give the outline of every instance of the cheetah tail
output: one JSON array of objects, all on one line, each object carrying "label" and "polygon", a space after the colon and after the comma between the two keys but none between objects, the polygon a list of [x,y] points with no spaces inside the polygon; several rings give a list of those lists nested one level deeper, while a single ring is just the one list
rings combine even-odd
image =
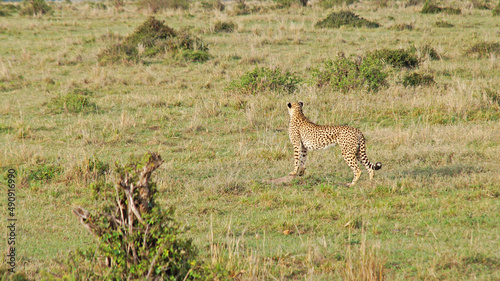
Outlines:
[{"label": "cheetah tail", "polygon": [[375,165],[374,170],[378,170],[382,168],[382,163],[381,162],[377,162]]}]

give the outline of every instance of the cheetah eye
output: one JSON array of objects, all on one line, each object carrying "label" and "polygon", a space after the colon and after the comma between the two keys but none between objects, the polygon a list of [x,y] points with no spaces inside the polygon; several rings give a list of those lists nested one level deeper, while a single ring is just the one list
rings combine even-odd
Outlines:
[{"label": "cheetah eye", "polygon": [[302,107],[303,106],[303,102],[301,101],[299,101],[299,105]]},{"label": "cheetah eye", "polygon": [[290,102],[286,105],[290,108],[292,107],[292,106]]}]

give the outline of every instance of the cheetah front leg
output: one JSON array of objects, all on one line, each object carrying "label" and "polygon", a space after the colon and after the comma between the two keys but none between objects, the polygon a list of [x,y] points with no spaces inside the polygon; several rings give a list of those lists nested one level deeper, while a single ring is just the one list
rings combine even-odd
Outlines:
[{"label": "cheetah front leg", "polygon": [[303,176],[306,168],[305,169],[305,164],[307,157],[307,148],[304,147],[302,143],[299,144],[301,145],[294,146],[294,171],[288,174],[291,176]]}]

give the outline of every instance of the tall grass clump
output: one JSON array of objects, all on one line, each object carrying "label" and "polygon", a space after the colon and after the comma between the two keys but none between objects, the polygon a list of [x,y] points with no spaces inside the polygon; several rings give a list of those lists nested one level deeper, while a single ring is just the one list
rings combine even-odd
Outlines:
[{"label": "tall grass clump", "polygon": [[231,82],[227,89],[233,91],[237,91],[246,94],[255,94],[261,92],[267,92],[271,91],[278,92],[290,93],[294,92],[301,81],[301,79],[291,72],[283,70],[278,67],[274,68],[264,67],[257,67],[253,70],[246,73],[237,80]]},{"label": "tall grass clump", "polygon": [[18,12],[20,8],[16,5],[10,4],[0,4],[0,17],[3,17],[12,16],[12,14]]},{"label": "tall grass clump", "polygon": [[401,82],[403,86],[408,87],[426,86],[430,85],[435,84],[435,82],[433,76],[429,74],[423,74],[414,72],[404,75]]},{"label": "tall grass clump", "polygon": [[65,113],[77,114],[78,113],[89,113],[96,112],[98,108],[95,103],[93,103],[88,95],[84,93],[75,92],[71,92],[65,95],[61,95],[53,98],[44,105],[49,109],[49,111],[56,114]]},{"label": "tall grass clump", "polygon": [[19,12],[20,15],[26,15],[30,16],[39,15],[43,15],[52,14],[53,12],[52,7],[47,4],[44,0],[26,0],[22,2],[22,7]]},{"label": "tall grass clump", "polygon": [[156,204],[157,190],[156,183],[151,180],[151,174],[164,162],[157,153],[147,153],[142,157],[124,165],[119,165],[115,168],[117,180],[113,189],[107,191],[115,196],[106,197],[107,199],[97,211],[88,211],[81,207],[76,207],[73,212],[84,226],[100,240],[96,256],[94,249],[86,250],[80,250],[70,255],[66,263],[67,277],[74,280],[122,280],[126,279],[143,280],[192,280],[207,275],[201,273],[200,264],[197,259],[198,251],[190,238],[183,237],[182,233],[184,229],[174,218],[174,211],[173,207],[166,209]]},{"label": "tall grass clump", "polygon": [[445,7],[440,7],[434,4],[429,1],[426,1],[420,13],[425,14],[430,14],[443,13],[452,15],[456,15],[461,14],[461,10],[459,8]]},{"label": "tall grass clump", "polygon": [[189,7],[189,1],[185,0],[141,0],[137,2],[138,7],[141,8],[146,9],[152,12],[152,13],[156,13],[162,10],[167,9],[178,9],[187,10]]},{"label": "tall grass clump", "polygon": [[465,51],[465,55],[470,57],[481,58],[489,57],[492,54],[499,55],[500,53],[500,43],[492,42],[481,42],[483,43],[478,43],[472,46]]},{"label": "tall grass clump", "polygon": [[223,32],[232,32],[236,30],[237,26],[234,22],[230,21],[217,21],[214,25],[214,32],[218,33]]},{"label": "tall grass clump", "polygon": [[338,28],[342,26],[357,27],[377,28],[380,27],[380,24],[365,19],[355,14],[350,11],[341,11],[332,13],[322,20],[316,23],[315,26],[317,28]]},{"label": "tall grass clump", "polygon": [[363,88],[364,87],[371,91],[377,91],[383,86],[387,84],[386,79],[388,76],[384,69],[383,63],[377,58],[373,56],[359,57],[351,55],[352,56],[347,57],[341,54],[335,59],[326,61],[323,66],[313,69],[312,76],[312,80],[318,87],[329,86],[335,89],[346,91]]},{"label": "tall grass clump", "polygon": [[414,68],[419,66],[419,60],[416,54],[416,49],[412,48],[413,49],[398,49],[394,50],[388,49],[382,49],[367,53],[367,57],[371,57],[376,58],[394,67],[399,68]]},{"label": "tall grass clump", "polygon": [[340,6],[341,7],[345,5],[346,6],[354,4],[356,2],[360,2],[357,0],[320,0],[318,3],[322,8],[327,9]]},{"label": "tall grass clump", "polygon": [[186,51],[189,53],[197,52],[199,58],[200,52],[203,57],[208,57],[208,47],[201,39],[184,32],[176,32],[162,21],[158,20],[153,16],[151,16],[129,36],[125,38],[123,42],[115,44],[101,51],[98,55],[98,60],[101,65],[123,61],[139,62],[142,57],[153,57],[170,52],[174,54],[179,52]]},{"label": "tall grass clump", "polygon": [[492,11],[492,16],[500,16],[500,0],[499,2]]}]

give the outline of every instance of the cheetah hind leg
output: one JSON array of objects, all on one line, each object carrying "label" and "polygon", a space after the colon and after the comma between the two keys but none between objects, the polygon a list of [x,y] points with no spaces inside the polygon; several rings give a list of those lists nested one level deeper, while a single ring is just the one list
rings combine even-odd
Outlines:
[{"label": "cheetah hind leg", "polygon": [[354,186],[359,179],[361,174],[361,169],[360,171],[359,167],[357,163],[357,160],[355,155],[348,155],[348,153],[343,153],[343,156],[345,161],[349,166],[352,170],[354,175],[353,179],[351,183],[346,183],[346,186],[351,187],[349,186]]}]

